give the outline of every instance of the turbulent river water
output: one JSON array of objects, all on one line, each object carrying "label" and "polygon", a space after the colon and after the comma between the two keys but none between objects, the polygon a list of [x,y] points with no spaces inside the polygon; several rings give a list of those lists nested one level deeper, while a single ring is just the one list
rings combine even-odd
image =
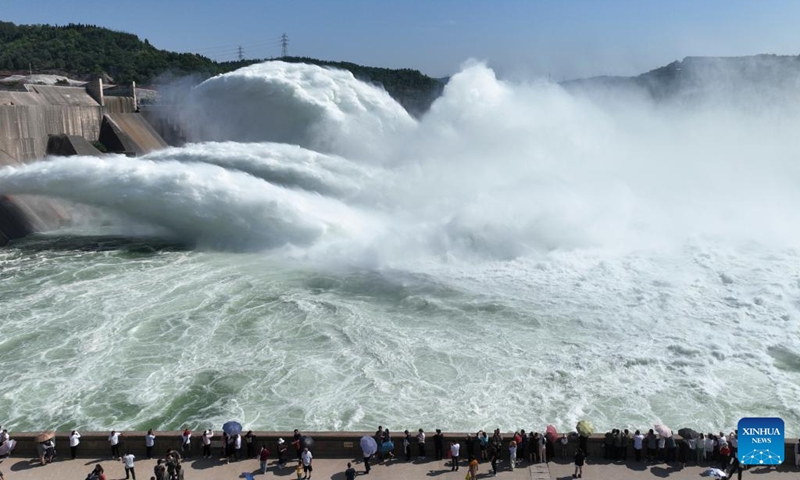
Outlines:
[{"label": "turbulent river water", "polygon": [[270,61],[215,78],[193,89],[187,100],[185,127],[197,142],[135,158],[118,156],[58,158],[0,171],[0,194],[50,195],[92,207],[106,216],[102,222],[31,237],[0,250],[0,356],[4,370],[0,399],[0,423],[15,430],[68,429],[200,429],[237,418],[246,428],[314,430],[436,428],[473,431],[482,428],[541,430],[549,422],[565,432],[585,417],[599,428],[649,428],[654,422],[709,431],[730,430],[744,416],[781,416],[791,434],[799,434],[800,362],[800,187],[798,111],[783,104],[756,109],[716,102],[657,104],[635,95],[592,96],[570,93],[548,82],[502,82],[483,64],[466,65],[422,119],[413,119],[381,89],[355,80],[349,73]]}]

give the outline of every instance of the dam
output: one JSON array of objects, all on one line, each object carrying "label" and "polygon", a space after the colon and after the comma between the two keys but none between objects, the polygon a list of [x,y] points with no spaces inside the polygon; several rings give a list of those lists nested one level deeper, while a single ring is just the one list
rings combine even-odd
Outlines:
[{"label": "dam", "polygon": [[[166,143],[139,112],[135,83],[128,86],[104,86],[102,79],[98,78],[84,86],[45,85],[21,82],[14,90],[0,90],[0,167],[35,162],[49,155],[68,156],[72,155],[93,156],[103,155],[98,146],[107,152],[135,156],[166,147]],[[28,195],[0,197],[0,246],[34,232],[48,231],[70,224],[72,205],[60,200]]]}]

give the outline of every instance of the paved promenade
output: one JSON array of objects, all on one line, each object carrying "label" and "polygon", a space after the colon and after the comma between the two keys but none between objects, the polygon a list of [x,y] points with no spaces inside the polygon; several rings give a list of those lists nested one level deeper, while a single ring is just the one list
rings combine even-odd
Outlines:
[{"label": "paved promenade", "polygon": [[[59,460],[54,463],[43,466],[28,458],[13,457],[0,460],[0,470],[5,474],[5,480],[84,480],[97,462],[102,464],[109,480],[125,479],[122,462],[107,459],[91,459]],[[185,480],[231,480],[244,477],[243,472],[251,473],[256,480],[274,478],[294,480],[296,462],[290,462],[286,468],[278,469],[272,459],[266,476],[260,473],[258,460],[244,460],[228,464],[215,459],[191,459],[184,462]],[[705,469],[692,466],[680,471],[666,464],[646,465],[631,462],[627,464],[592,463],[590,459],[584,470],[583,479],[615,480],[668,478],[677,480],[684,479],[700,479],[700,473]],[[451,472],[449,463],[442,461],[395,461],[374,464],[370,475],[363,478],[370,480],[396,480],[423,479],[436,477],[440,480],[463,480],[467,470],[464,461],[458,472]],[[551,462],[547,466],[539,465],[519,467],[512,472],[508,468],[507,462],[501,462],[497,478],[501,480],[566,480],[572,478],[573,465],[568,463]],[[344,471],[348,461],[344,459],[314,459],[313,480],[344,480]],[[784,464],[781,468],[755,468],[744,472],[743,479],[765,480],[773,478],[787,480],[800,478],[800,470]],[[137,480],[149,480],[153,474],[154,460],[140,460],[136,462]],[[488,474],[490,465],[486,463],[480,465],[478,478],[493,478]],[[359,461],[352,463],[361,477],[364,470],[363,464]]]}]

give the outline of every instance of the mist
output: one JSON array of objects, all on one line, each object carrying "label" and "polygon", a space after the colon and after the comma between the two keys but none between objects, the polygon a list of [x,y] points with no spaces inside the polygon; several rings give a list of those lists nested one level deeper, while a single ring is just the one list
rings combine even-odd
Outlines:
[{"label": "mist", "polygon": [[[175,230],[213,248],[274,248],[288,245],[320,249],[348,244],[386,262],[408,254],[498,259],[585,248],[618,251],[671,248],[695,238],[711,238],[738,245],[755,242],[790,248],[800,243],[798,216],[793,206],[800,203],[797,130],[800,125],[798,109],[779,102],[794,83],[771,81],[746,89],[739,77],[723,83],[726,73],[718,69],[706,78],[693,78],[690,94],[658,101],[640,89],[585,85],[568,89],[546,80],[502,81],[483,63],[470,62],[450,80],[443,94],[419,121],[412,118],[380,88],[357,81],[349,73],[309,65],[268,62],[209,79],[188,92],[183,126],[195,143],[128,160],[49,159],[47,163],[0,171],[0,192],[56,195],[110,209]],[[122,187],[146,194],[129,203],[134,194],[115,195]],[[79,189],[74,184],[82,174],[93,180]],[[209,240],[209,230],[222,232]]]}]

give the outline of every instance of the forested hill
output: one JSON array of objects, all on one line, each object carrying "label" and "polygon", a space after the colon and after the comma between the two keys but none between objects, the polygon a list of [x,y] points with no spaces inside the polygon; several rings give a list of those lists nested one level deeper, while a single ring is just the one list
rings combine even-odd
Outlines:
[{"label": "forested hill", "polygon": [[[63,26],[37,25],[19,25],[0,21],[0,71],[27,72],[30,67],[35,73],[52,73],[83,79],[103,74],[110,76],[117,84],[135,81],[139,84],[150,84],[163,74],[182,75],[194,75],[201,79],[267,60],[255,59],[231,62],[217,62],[198,54],[172,52],[156,48],[146,39],[142,40],[134,34],[119,32],[92,25],[74,24]],[[274,60],[309,63],[348,70],[361,80],[381,85],[411,113],[417,115],[425,111],[442,90],[444,84],[415,70],[405,69],[396,70],[363,66],[346,62],[333,62],[308,58],[288,57]]]}]

